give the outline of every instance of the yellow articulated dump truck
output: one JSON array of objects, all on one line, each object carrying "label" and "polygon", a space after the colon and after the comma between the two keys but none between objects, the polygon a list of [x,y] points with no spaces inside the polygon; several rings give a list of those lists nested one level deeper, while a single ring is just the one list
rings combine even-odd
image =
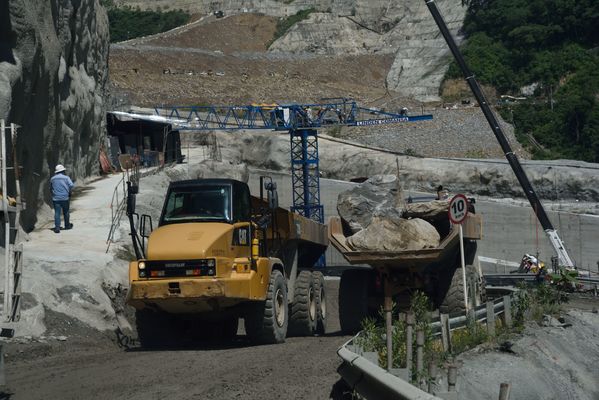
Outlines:
[{"label": "yellow articulated dump truck", "polygon": [[[145,347],[168,344],[215,335],[223,339],[232,338],[237,334],[239,317],[244,319],[246,335],[255,343],[283,343],[287,335],[310,335],[324,332],[326,321],[326,300],[323,275],[314,266],[326,249],[328,240],[325,226],[279,207],[275,183],[269,177],[261,177],[261,197],[251,197],[247,183],[229,179],[205,179],[180,181],[170,183],[157,228],[152,230],[151,216],[135,214],[135,198],[138,186],[130,182],[127,207],[136,258],[129,266],[129,287],[127,303],[135,308],[139,342]],[[263,199],[263,188],[268,196]]]}]

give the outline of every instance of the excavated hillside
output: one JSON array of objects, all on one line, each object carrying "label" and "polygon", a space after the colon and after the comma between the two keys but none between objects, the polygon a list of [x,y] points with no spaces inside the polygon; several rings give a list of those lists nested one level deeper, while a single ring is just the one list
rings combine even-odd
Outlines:
[{"label": "excavated hillside", "polygon": [[[389,87],[389,75],[397,64],[397,59],[389,52],[351,54],[350,50],[345,54],[338,50],[319,54],[303,51],[291,46],[289,51],[281,51],[284,42],[309,29],[310,20],[299,23],[267,50],[268,44],[272,41],[277,19],[267,15],[244,13],[219,19],[210,16],[169,32],[112,45],[110,63],[112,81],[116,103],[125,107],[130,104],[146,106],[165,104],[226,104],[318,102],[323,98],[337,97],[354,98],[361,106],[378,107],[397,112],[406,105],[412,114],[433,113],[433,121],[399,124],[373,128],[349,128],[329,133],[367,144],[383,147],[394,151],[431,157],[448,156],[454,157],[499,158],[503,155],[479,109],[471,106],[447,110],[439,103],[422,103]],[[519,156],[527,158],[527,154],[515,140],[511,126],[503,124],[510,140]],[[315,34],[313,41],[326,45],[332,42]],[[337,37],[335,44],[349,35]],[[431,39],[437,35],[429,31]],[[322,12],[313,18],[322,18]]]}]

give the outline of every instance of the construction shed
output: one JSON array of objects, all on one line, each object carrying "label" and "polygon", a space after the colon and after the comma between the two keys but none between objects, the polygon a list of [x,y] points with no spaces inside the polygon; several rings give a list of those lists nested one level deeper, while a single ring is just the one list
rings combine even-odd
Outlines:
[{"label": "construction shed", "polygon": [[107,112],[107,131],[110,142],[110,158],[114,165],[118,165],[118,156],[122,154],[128,154],[137,159],[142,166],[150,166],[161,165],[165,163],[181,163],[184,158],[181,151],[180,131],[172,129],[172,125],[166,122],[137,119],[119,114]]}]

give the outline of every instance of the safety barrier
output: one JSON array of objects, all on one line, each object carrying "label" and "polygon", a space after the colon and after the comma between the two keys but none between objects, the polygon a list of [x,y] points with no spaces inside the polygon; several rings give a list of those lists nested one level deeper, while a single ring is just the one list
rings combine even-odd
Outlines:
[{"label": "safety barrier", "polygon": [[[366,399],[403,399],[407,400],[458,399],[456,388],[457,367],[450,363],[447,372],[447,388],[439,388],[436,364],[432,361],[428,366],[428,373],[429,377],[426,381],[422,379],[414,384],[409,382],[413,375],[424,376],[424,332],[417,327],[413,312],[399,315],[406,323],[406,368],[393,368],[386,370],[378,366],[378,353],[365,352],[356,344],[361,332],[346,343],[337,351],[343,362],[337,371],[349,387]],[[486,322],[488,336],[494,337],[496,333],[496,318],[501,317],[505,326],[512,327],[512,296],[505,296],[495,301],[489,301],[471,310],[464,315],[455,316],[451,318],[446,314],[439,314],[430,324],[434,337],[441,337],[444,351],[452,353],[452,331],[466,327],[471,321]],[[503,395],[502,400],[508,400],[510,385],[502,382],[500,390]],[[413,337],[416,333],[416,348],[415,367],[413,363]],[[387,354],[392,357],[392,349],[387,348]],[[414,366],[416,374],[412,373]]]}]

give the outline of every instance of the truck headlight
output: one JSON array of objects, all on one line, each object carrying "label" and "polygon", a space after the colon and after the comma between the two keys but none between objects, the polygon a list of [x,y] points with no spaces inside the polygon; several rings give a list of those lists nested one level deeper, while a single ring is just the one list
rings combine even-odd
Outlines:
[{"label": "truck headlight", "polygon": [[145,263],[146,262],[141,261],[143,262],[139,262],[138,265],[138,269],[143,270],[144,270],[146,266]]},{"label": "truck headlight", "polygon": [[209,267],[215,267],[216,261],[215,263],[215,259],[208,259],[206,265]]}]

